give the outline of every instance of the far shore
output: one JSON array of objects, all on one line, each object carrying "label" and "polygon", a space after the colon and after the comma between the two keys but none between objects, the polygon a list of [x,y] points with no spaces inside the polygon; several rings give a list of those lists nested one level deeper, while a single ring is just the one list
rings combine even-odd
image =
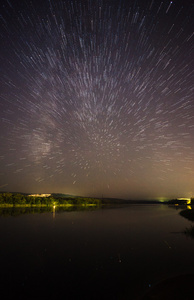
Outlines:
[{"label": "far shore", "polygon": [[106,205],[119,205],[142,204],[142,205],[149,204],[162,204],[160,205],[166,204],[176,206],[186,205],[190,204],[190,205],[194,204],[194,199],[182,198],[173,199],[168,201],[150,200],[128,200],[113,198],[98,198],[77,196],[62,194],[36,194],[32,195],[28,194],[16,193],[2,192],[0,195],[0,207],[5,207],[9,208],[14,207],[54,207],[52,208],[59,207],[71,207],[75,206],[88,207],[98,207]]}]

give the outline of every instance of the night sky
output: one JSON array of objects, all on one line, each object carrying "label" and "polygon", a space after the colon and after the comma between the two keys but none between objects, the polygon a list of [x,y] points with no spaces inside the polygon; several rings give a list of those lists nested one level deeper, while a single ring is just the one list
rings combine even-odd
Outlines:
[{"label": "night sky", "polygon": [[194,17],[192,0],[163,1],[155,0],[74,0],[70,1],[34,0],[28,1],[2,0],[0,12],[0,146],[0,191],[36,193],[48,193],[55,192],[86,196],[115,197],[131,199],[142,199],[164,197],[194,197],[194,132],[193,59]]}]

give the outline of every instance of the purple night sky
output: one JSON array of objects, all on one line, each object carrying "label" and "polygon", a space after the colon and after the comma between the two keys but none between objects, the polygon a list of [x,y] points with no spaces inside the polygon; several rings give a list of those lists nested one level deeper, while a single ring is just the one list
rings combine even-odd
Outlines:
[{"label": "purple night sky", "polygon": [[100,196],[139,199],[166,197],[194,197],[194,124],[193,35],[193,1],[178,0],[172,1],[144,0],[81,0],[63,1],[41,0],[24,1],[2,0],[1,4],[0,17],[1,26],[0,35],[0,64],[1,68],[0,89],[0,191],[36,193],[63,193],[86,196]]}]

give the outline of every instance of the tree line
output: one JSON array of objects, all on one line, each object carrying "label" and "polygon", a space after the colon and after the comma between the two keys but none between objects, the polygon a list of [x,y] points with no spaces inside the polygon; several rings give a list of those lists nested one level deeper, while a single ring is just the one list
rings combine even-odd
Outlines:
[{"label": "tree line", "polygon": [[77,205],[86,206],[93,205],[98,206],[102,203],[100,199],[93,198],[79,197],[74,197],[66,198],[58,197],[56,198],[52,196],[46,197],[39,197],[27,195],[16,193],[0,193],[0,205],[3,206],[60,206]]}]

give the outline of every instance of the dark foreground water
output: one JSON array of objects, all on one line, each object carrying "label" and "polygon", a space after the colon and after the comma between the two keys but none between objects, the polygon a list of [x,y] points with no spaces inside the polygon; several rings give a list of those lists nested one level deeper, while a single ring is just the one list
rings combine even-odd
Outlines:
[{"label": "dark foreground water", "polygon": [[0,282],[2,299],[112,299],[140,299],[143,294],[158,282],[168,278],[183,274],[194,274],[194,240],[183,233],[185,229],[190,227],[192,223],[179,215],[180,210],[163,205],[132,205],[127,207],[95,210],[91,211],[50,212],[30,214],[17,214],[10,216],[7,210],[5,215],[0,215],[0,256],[1,278]]}]

